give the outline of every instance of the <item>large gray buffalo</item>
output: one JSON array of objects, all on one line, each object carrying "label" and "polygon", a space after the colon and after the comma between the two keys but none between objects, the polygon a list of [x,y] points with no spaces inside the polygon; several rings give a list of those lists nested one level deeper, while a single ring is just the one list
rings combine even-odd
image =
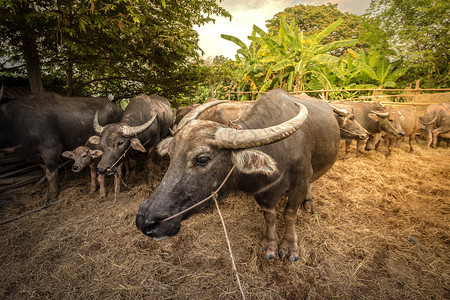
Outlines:
[{"label": "large gray buffalo", "polygon": [[[134,176],[134,169],[135,161],[131,159],[129,151],[133,149],[144,153],[149,152],[150,159],[152,158],[154,146],[158,144],[162,139],[169,135],[173,121],[172,112],[168,100],[157,95],[153,95],[139,94],[131,99],[123,114],[122,119],[116,123],[101,126],[96,118],[94,120],[94,125],[97,135],[90,137],[89,142],[93,144],[101,144],[103,151],[96,149],[97,156],[102,156],[97,168],[98,173],[103,174],[110,174],[117,173],[121,176],[122,163],[125,159],[130,158],[130,165],[128,177],[132,180]],[[150,168],[148,180],[150,185],[153,185],[153,176]],[[116,192],[120,192],[120,184],[121,178],[115,188]]]},{"label": "large gray buffalo", "polygon": [[[405,136],[409,137],[409,144],[410,148],[409,153],[414,151],[413,143],[416,137],[416,133],[419,127],[418,118],[416,113],[413,108],[406,107],[402,107],[398,108],[390,107],[385,110],[385,112],[389,112],[390,116],[396,116],[396,118],[400,119],[400,125],[405,132]],[[383,139],[386,139],[388,142],[388,152],[386,153],[386,157],[391,156],[392,151],[394,147],[397,147],[401,137],[396,136],[388,133],[380,132],[375,134],[372,134],[366,144],[365,150],[368,151],[372,150],[377,149],[381,139],[381,138],[384,133]]]},{"label": "large gray buffalo", "polygon": [[10,101],[0,106],[0,150],[8,150],[13,151],[30,161],[39,163],[43,166],[49,185],[48,196],[49,200],[57,199],[59,192],[57,182],[59,157],[62,151],[71,150],[85,143],[88,138],[95,133],[93,126],[94,115],[98,111],[98,119],[105,124],[119,121],[122,114],[122,110],[106,98],[80,97],[68,97],[50,93],[45,93],[37,95],[32,95]]},{"label": "large gray buffalo", "polygon": [[432,147],[437,145],[438,136],[445,133],[450,132],[450,103],[440,103],[436,104],[433,104],[427,107],[424,116],[419,121],[424,125],[427,138],[427,147]]},{"label": "large gray buffalo", "polygon": [[198,115],[205,106],[200,106],[186,116],[180,123],[174,135],[162,141],[158,146],[159,154],[170,154],[170,165],[162,181],[150,197],[140,205],[136,218],[136,227],[146,235],[158,239],[178,234],[182,221],[209,204],[206,202],[185,213],[169,220],[165,219],[176,214],[208,197],[221,183],[232,168],[236,168],[220,192],[219,196],[231,191],[240,190],[253,195],[263,211],[266,223],[266,233],[261,246],[264,256],[269,259],[274,258],[279,242],[276,227],[276,204],[285,193],[288,198],[284,213],[286,227],[282,243],[279,248],[279,257],[288,256],[290,260],[297,260],[299,248],[295,225],[297,218],[297,211],[300,206],[311,204],[311,184],[330,169],[336,160],[339,149],[339,128],[331,107],[322,101],[295,98],[283,90],[278,89],[267,93],[256,101],[244,105],[234,116],[234,120],[228,125],[208,119],[197,119],[189,117]]},{"label": "large gray buffalo", "polygon": [[[375,101],[371,102],[338,101],[340,102],[333,102],[332,105],[339,108],[345,109],[354,113],[355,119],[361,126],[365,128],[370,135],[372,135],[383,131],[395,136],[404,136],[405,133],[400,124],[401,120],[401,117],[397,115],[392,115],[385,111],[386,107]],[[363,140],[357,138],[356,157],[359,157],[362,148]],[[345,155],[345,159],[348,155],[352,139],[346,139]]]}]

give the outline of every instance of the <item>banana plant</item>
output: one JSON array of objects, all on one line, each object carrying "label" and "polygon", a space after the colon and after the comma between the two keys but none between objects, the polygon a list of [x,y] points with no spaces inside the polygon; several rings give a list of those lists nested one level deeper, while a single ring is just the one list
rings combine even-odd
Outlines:
[{"label": "banana plant", "polygon": [[358,54],[350,49],[347,49],[349,55],[344,60],[349,68],[350,71],[346,80],[342,83],[346,86],[359,84],[359,85],[363,84],[365,88],[374,88],[379,86],[391,88],[396,87],[396,81],[407,73],[412,66],[401,67],[399,62],[390,63],[385,56],[381,55],[379,51],[373,51],[367,56],[363,50]]},{"label": "banana plant", "polygon": [[[258,86],[263,85],[265,66],[261,61],[261,57],[258,53],[258,47],[260,46],[255,43],[251,43],[249,47],[238,38],[234,37],[234,36],[222,34],[221,37],[236,44],[240,47],[237,51],[235,58],[236,59],[230,69],[238,70],[237,79],[238,79],[235,85],[235,90],[239,92],[248,91],[258,91]],[[249,95],[243,94],[239,100],[247,100],[248,96]],[[254,36],[255,32],[251,35]]]},{"label": "banana plant", "polygon": [[317,34],[312,36],[304,36],[303,32],[299,32],[298,27],[293,20],[289,26],[284,17],[280,19],[280,29],[277,36],[272,36],[264,31],[256,25],[252,26],[254,30],[260,37],[253,36],[248,38],[261,46],[258,52],[262,57],[261,62],[268,64],[264,85],[260,89],[260,93],[275,86],[276,84],[289,90],[304,90],[310,80],[314,78],[325,86],[330,83],[327,77],[322,70],[324,66],[333,74],[342,80],[345,80],[345,74],[338,68],[340,60],[340,58],[330,55],[329,52],[340,47],[350,47],[357,43],[356,39],[336,41],[325,44],[321,44],[323,38],[335,30],[343,21],[339,19]]}]

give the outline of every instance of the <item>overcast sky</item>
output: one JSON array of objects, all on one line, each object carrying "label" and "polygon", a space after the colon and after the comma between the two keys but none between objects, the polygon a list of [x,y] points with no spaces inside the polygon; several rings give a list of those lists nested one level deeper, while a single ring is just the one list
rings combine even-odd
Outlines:
[{"label": "overcast sky", "polygon": [[276,13],[280,12],[286,8],[300,4],[305,4],[318,5],[328,3],[337,3],[339,10],[360,15],[364,13],[369,6],[371,0],[223,0],[220,5],[229,11],[233,17],[231,21],[229,19],[216,17],[216,22],[208,24],[199,28],[195,28],[199,34],[200,40],[199,44],[206,56],[210,56],[223,55],[229,58],[233,59],[239,47],[230,41],[225,40],[220,37],[221,34],[227,34],[237,37],[247,45],[251,42],[247,38],[251,33],[254,24],[267,32],[265,25],[265,21],[271,19]]}]

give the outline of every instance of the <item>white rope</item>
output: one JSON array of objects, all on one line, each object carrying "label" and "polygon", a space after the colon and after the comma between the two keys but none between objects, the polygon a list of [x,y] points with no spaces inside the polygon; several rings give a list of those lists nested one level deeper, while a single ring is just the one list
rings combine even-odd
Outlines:
[{"label": "white rope", "polygon": [[235,274],[237,281],[242,297],[243,300],[245,300],[245,296],[241,285],[238,272],[236,266],[233,256],[230,243],[227,232],[223,217],[222,216],[217,200],[217,194],[214,194],[213,198],[217,209],[223,226],[224,232],[226,239],[230,255],[232,263],[233,270]]}]

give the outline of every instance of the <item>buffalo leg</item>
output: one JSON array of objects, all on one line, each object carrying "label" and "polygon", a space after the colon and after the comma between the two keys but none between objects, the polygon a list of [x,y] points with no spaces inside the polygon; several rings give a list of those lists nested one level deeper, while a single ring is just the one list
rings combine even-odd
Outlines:
[{"label": "buffalo leg", "polygon": [[296,189],[289,192],[288,197],[288,201],[284,210],[285,230],[283,240],[280,246],[279,257],[282,258],[286,255],[289,255],[289,260],[294,261],[298,260],[299,256],[298,238],[296,232],[295,226],[297,219],[297,214],[299,206],[301,202],[300,199],[305,199],[309,197],[310,185],[305,183],[302,187]]},{"label": "buffalo leg", "polygon": [[154,189],[158,186],[157,185],[155,177],[156,165],[157,161],[157,157],[155,149],[157,149],[155,147],[151,147],[148,152],[148,160],[147,164],[148,172],[148,186],[153,189]]},{"label": "buffalo leg", "polygon": [[416,136],[415,132],[413,132],[409,137],[409,144],[410,148],[409,152],[412,153],[414,152],[413,141],[414,140]]},{"label": "buffalo leg", "polygon": [[103,174],[99,174],[97,177],[98,182],[99,184],[99,188],[100,198],[104,198],[106,197],[105,182],[105,175]]},{"label": "buffalo leg", "polygon": [[121,183],[123,179],[123,163],[120,163],[117,168],[117,174],[115,174],[114,181],[114,190],[116,194],[120,193],[121,191]]},{"label": "buffalo leg", "polygon": [[362,152],[362,149],[364,141],[361,140],[357,140],[356,147],[356,157],[359,157]]},{"label": "buffalo leg", "polygon": [[265,236],[264,240],[262,241],[261,250],[264,255],[266,259],[273,259],[277,250],[278,246],[278,237],[276,229],[276,224],[277,214],[275,208],[266,208],[262,207],[264,214],[265,221],[266,225],[266,229]]},{"label": "buffalo leg", "polygon": [[388,148],[388,152],[386,153],[385,157],[389,157],[393,154],[392,153],[395,143],[395,137],[392,137],[388,139],[388,145],[387,143]]},{"label": "buffalo leg", "polygon": [[314,206],[311,195],[311,185],[309,185],[307,193],[304,200],[303,201],[302,205],[305,210],[311,212],[309,213],[314,214]]},{"label": "buffalo leg", "polygon": [[45,172],[46,177],[48,181],[48,193],[47,197],[49,201],[52,201],[57,199],[59,194],[59,191],[57,182],[58,172],[58,168],[56,167],[53,171],[48,168],[44,166],[43,168]]},{"label": "buffalo leg", "polygon": [[427,135],[427,148],[433,147],[433,134],[432,132],[428,132]]},{"label": "buffalo leg", "polygon": [[92,164],[89,165],[90,171],[91,182],[90,189],[90,193],[94,193],[96,191],[97,185],[97,181],[96,183],[97,176],[96,167]]},{"label": "buffalo leg", "polygon": [[443,133],[450,131],[450,127],[449,129],[447,126],[442,126],[437,128],[432,131],[432,146],[433,144],[436,148],[437,146],[438,136]]},{"label": "buffalo leg", "polygon": [[136,174],[136,167],[137,161],[135,156],[134,155],[130,155],[127,159],[126,166],[126,178],[125,182],[129,185],[133,184],[135,182]]},{"label": "buffalo leg", "polygon": [[347,158],[350,151],[350,148],[352,141],[351,139],[346,139],[345,142],[345,153],[343,159],[346,159]]}]

